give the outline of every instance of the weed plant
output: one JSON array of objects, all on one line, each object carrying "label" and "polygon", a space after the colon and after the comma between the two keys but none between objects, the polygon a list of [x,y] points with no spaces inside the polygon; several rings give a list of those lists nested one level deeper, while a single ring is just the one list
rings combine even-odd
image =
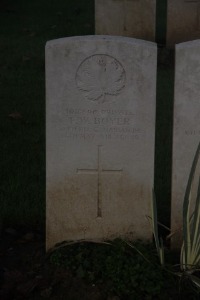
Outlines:
[{"label": "weed plant", "polygon": [[164,268],[160,266],[156,250],[154,244],[145,244],[139,241],[135,242],[132,247],[126,242],[117,238],[115,241],[104,243],[93,243],[86,242],[69,244],[65,246],[61,246],[50,254],[50,262],[57,268],[64,268],[73,273],[74,276],[83,279],[87,284],[99,286],[104,292],[106,300],[109,295],[117,295],[121,300],[160,299],[167,300],[171,299],[182,300],[188,299],[195,300],[199,299],[198,290],[191,284],[191,280],[186,277],[179,277],[175,275],[173,265],[178,259],[177,254],[170,251],[166,251],[166,267],[168,271]]},{"label": "weed plant", "polygon": [[63,266],[69,270],[72,271],[75,276],[85,279],[89,284],[104,284],[105,291],[114,293],[120,296],[127,297],[135,297],[135,299],[150,299],[159,295],[163,288],[165,280],[165,275],[158,263],[158,260],[156,256],[155,248],[151,245],[145,245],[139,242],[136,243],[137,249],[145,254],[146,260],[136,251],[132,250],[124,241],[118,239],[108,244],[81,243],[61,248],[55,251],[51,256],[51,262],[59,266]]},{"label": "weed plant", "polygon": [[[200,294],[200,231],[200,175],[197,170],[197,166],[200,158],[200,141],[196,150],[187,183],[183,204],[183,210],[182,215],[183,219],[182,240],[182,246],[180,256],[180,267],[179,271],[174,273],[181,278],[188,279],[191,283],[196,288],[198,293]],[[156,201],[155,196],[153,191],[152,202],[152,218],[150,218],[152,225],[152,230],[154,237],[156,247],[161,266],[165,267],[167,271],[165,264],[164,253],[164,246],[161,238],[159,238],[158,230],[157,211]],[[193,185],[195,181],[196,176],[198,180],[198,185],[196,189],[196,193],[192,193],[193,189]],[[172,236],[173,232],[169,235]],[[194,201],[194,207],[192,204]]]}]

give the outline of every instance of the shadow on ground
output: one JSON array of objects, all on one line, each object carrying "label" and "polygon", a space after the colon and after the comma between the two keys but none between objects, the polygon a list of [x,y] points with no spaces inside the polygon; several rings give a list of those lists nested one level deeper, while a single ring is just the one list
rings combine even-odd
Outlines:
[{"label": "shadow on ground", "polygon": [[115,297],[106,298],[101,292],[100,287],[96,287],[95,285],[86,285],[80,278],[74,278],[65,268],[54,266],[49,262],[48,257],[45,252],[44,233],[38,230],[32,231],[21,228],[16,229],[10,228],[6,228],[2,233],[0,237],[0,299],[5,300],[9,300],[28,299],[32,300],[47,299],[63,299],[74,300],[83,299],[87,300],[91,299],[95,300],[106,299],[119,299]]}]

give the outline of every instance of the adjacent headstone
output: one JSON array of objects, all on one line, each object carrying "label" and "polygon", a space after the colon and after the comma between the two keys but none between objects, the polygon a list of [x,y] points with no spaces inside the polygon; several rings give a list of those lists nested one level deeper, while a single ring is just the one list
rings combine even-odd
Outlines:
[{"label": "adjacent headstone", "polygon": [[168,0],[167,24],[167,45],[172,48],[175,44],[188,41],[194,40],[200,38],[200,0]]},{"label": "adjacent headstone", "polygon": [[95,0],[95,34],[114,35],[132,37],[151,41],[155,41],[155,27],[156,5],[156,0]]},{"label": "adjacent headstone", "polygon": [[150,239],[152,234],[146,215],[150,215],[150,202],[154,176],[155,97],[156,83],[156,47],[155,43],[136,40],[122,37],[90,36],[86,37],[73,37],[49,41],[46,46],[46,126],[47,196],[47,210],[46,214],[47,226],[47,249],[59,242],[66,240],[95,239],[110,239],[121,236],[132,238]]},{"label": "adjacent headstone", "polygon": [[[200,57],[200,40],[182,43],[176,46],[176,60],[175,83],[174,123],[173,144],[173,161],[172,184],[172,203],[171,222],[172,232],[178,232],[174,236],[172,242],[172,247],[179,247],[181,244],[182,233],[180,229],[182,229],[182,224],[183,202],[188,179],[193,160],[200,138]],[[195,175],[195,184],[194,184],[191,197],[195,200],[195,196],[197,191],[196,179],[198,179],[199,167],[197,169],[197,175]]]}]

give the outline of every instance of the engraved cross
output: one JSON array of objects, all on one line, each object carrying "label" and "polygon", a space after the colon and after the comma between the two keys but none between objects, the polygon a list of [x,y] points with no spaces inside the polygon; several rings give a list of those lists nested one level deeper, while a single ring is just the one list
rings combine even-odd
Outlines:
[{"label": "engraved cross", "polygon": [[185,0],[186,3],[197,3],[197,29],[200,30],[200,0]]},{"label": "engraved cross", "polygon": [[77,173],[80,174],[97,174],[97,217],[102,217],[102,175],[105,173],[111,174],[122,173],[123,169],[106,169],[102,168],[101,151],[102,145],[98,145],[98,151],[97,168],[95,169],[77,169]]}]

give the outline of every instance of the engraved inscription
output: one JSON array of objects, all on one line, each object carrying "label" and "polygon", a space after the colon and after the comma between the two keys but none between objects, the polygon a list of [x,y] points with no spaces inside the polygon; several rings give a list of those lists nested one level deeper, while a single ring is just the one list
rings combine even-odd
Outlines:
[{"label": "engraved inscription", "polygon": [[121,93],[125,86],[126,78],[125,71],[121,63],[111,56],[103,54],[96,54],[85,59],[80,65],[76,73],[76,83],[79,90],[83,92],[84,96],[89,100],[94,101],[101,103],[107,102],[115,100],[113,96],[117,95]]},{"label": "engraved inscription", "polygon": [[98,145],[98,153],[97,164],[97,168],[95,169],[77,169],[77,173],[80,174],[87,174],[85,173],[93,174],[97,174],[98,178],[97,176],[97,217],[101,218],[102,216],[102,177],[103,173],[111,173],[109,174],[117,173],[121,174],[123,170],[124,169],[118,169],[114,170],[108,169],[103,169],[102,166],[101,155],[101,151],[102,145]]},{"label": "engraved inscription", "polygon": [[67,139],[74,140],[78,139],[88,141],[95,141],[100,144],[102,140],[109,141],[137,141],[141,139],[144,135],[144,130],[141,129],[139,124],[136,125],[135,118],[135,114],[127,110],[115,109],[88,109],[66,108],[65,112],[66,116],[67,126],[62,127],[65,132],[65,136]]},{"label": "engraved inscription", "polygon": [[190,136],[196,136],[200,135],[200,130],[185,130],[185,135]]}]

